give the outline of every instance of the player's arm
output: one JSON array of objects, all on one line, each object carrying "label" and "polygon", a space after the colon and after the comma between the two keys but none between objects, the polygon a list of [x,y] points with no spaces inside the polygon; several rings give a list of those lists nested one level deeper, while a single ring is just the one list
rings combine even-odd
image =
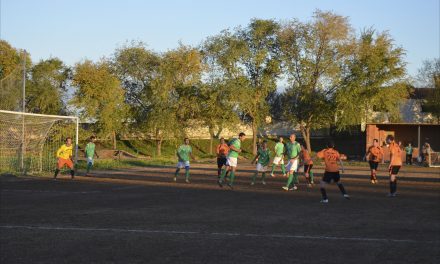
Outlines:
[{"label": "player's arm", "polygon": [[234,151],[239,152],[237,153],[241,153],[243,151],[241,149],[237,149],[235,146],[231,145],[229,148]]},{"label": "player's arm", "polygon": [[62,147],[61,147],[57,150],[56,155],[57,160],[59,157],[60,159],[60,155],[62,151]]},{"label": "player's arm", "polygon": [[342,173],[346,172],[345,171],[344,167],[343,162],[339,155],[337,157],[337,161],[339,162],[341,169]]},{"label": "player's arm", "polygon": [[181,148],[177,149],[176,153],[176,157],[177,156],[179,161],[183,160],[180,155],[179,150]]},{"label": "player's arm", "polygon": [[251,162],[251,164],[252,164],[257,161],[258,161],[258,160],[260,153],[257,153]]}]

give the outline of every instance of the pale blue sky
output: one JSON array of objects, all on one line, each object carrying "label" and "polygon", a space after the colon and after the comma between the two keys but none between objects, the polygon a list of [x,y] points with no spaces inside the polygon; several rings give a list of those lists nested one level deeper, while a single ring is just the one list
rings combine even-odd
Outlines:
[{"label": "pale blue sky", "polygon": [[197,45],[207,37],[218,33],[224,29],[248,24],[251,18],[269,18],[279,20],[297,18],[303,21],[311,19],[314,9],[329,10],[350,18],[350,22],[357,31],[371,26],[380,31],[387,30],[395,40],[395,44],[404,48],[407,52],[408,74],[414,75],[424,59],[432,59],[440,56],[440,7],[439,0],[321,0],[296,1],[280,0],[220,0],[216,1],[202,0],[189,1],[165,0],[160,1],[120,0],[1,0],[1,38],[11,43],[14,47],[23,48],[29,51],[34,61],[51,57],[59,57],[69,66],[85,58],[96,60],[104,56],[110,56],[116,48],[131,40],[139,40],[147,43],[150,48],[159,52],[175,48],[181,40],[184,44]]}]

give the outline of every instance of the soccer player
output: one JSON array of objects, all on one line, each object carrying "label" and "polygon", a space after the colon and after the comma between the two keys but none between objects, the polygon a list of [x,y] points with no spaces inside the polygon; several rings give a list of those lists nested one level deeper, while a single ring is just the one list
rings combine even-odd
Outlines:
[{"label": "soccer player", "polygon": [[300,157],[304,166],[304,175],[307,181],[308,185],[308,187],[312,187],[312,186],[314,183],[314,176],[312,170],[313,165],[313,161],[308,151],[305,147],[301,145],[301,150]]},{"label": "soccer player", "polygon": [[233,189],[233,182],[235,178],[235,174],[237,165],[238,154],[242,152],[241,145],[241,144],[245,139],[246,136],[245,133],[241,132],[238,138],[232,139],[229,143],[229,147],[230,149],[227,158],[226,166],[222,170],[218,184],[222,188],[225,176],[227,171],[230,171],[230,176],[229,180],[228,185],[230,189]]},{"label": "soccer player", "polygon": [[[298,179],[297,172],[298,165],[299,155],[301,151],[301,147],[299,143],[297,142],[296,141],[296,136],[295,134],[291,134],[289,138],[291,142],[287,142],[285,148],[285,153],[289,161],[287,165],[287,170],[289,171],[289,175],[287,183],[287,185],[283,187],[282,188],[287,191],[292,190],[297,190],[297,186],[294,184],[298,183]],[[290,186],[292,183],[293,181],[293,186],[291,189]]]},{"label": "soccer player", "polygon": [[178,148],[176,153],[178,158],[178,161],[177,168],[174,175],[174,182],[178,181],[177,180],[177,177],[181,168],[185,168],[185,181],[186,183],[190,183],[190,171],[189,173],[190,165],[190,160],[189,162],[190,156],[194,161],[195,159],[192,153],[192,147],[188,144],[190,143],[188,138],[184,138],[184,144],[183,144]]},{"label": "soccer player", "polygon": [[274,172],[275,168],[277,165],[281,165],[281,169],[284,177],[286,177],[286,171],[284,163],[284,147],[283,138],[281,137],[279,137],[279,139],[275,146],[274,151],[275,149],[275,156],[273,160],[272,165],[271,176],[274,177],[275,177]]},{"label": "soccer player", "polygon": [[323,178],[320,184],[320,189],[322,196],[321,203],[328,203],[328,199],[325,188],[326,184],[330,184],[332,180],[336,183],[342,193],[344,198],[349,199],[349,196],[346,191],[343,185],[340,181],[340,176],[338,164],[339,161],[343,173],[344,172],[344,168],[342,163],[341,156],[338,151],[334,149],[334,143],[330,141],[327,144],[327,148],[317,153],[318,158],[324,159],[325,165],[325,170]]},{"label": "soccer player", "polygon": [[383,159],[384,154],[382,149],[379,145],[379,143],[378,139],[374,139],[373,141],[373,145],[369,147],[367,152],[366,154],[366,158],[368,159],[371,172],[370,176],[371,180],[370,178],[372,184],[376,184],[378,183],[376,175],[377,170],[379,162],[379,161]]},{"label": "soccer player", "polygon": [[402,151],[400,147],[394,140],[394,136],[390,135],[387,138],[387,143],[389,143],[390,159],[389,171],[390,179],[390,192],[388,196],[391,197],[395,197],[397,193],[397,179],[396,177],[402,165],[402,161],[401,154]]},{"label": "soccer player", "polygon": [[85,149],[85,154],[87,161],[87,170],[86,175],[87,177],[94,163],[94,155],[95,157],[95,154],[98,159],[99,157],[95,150],[95,143],[96,137],[92,135],[89,139],[89,141],[86,146]]},{"label": "soccer player", "polygon": [[268,166],[270,159],[271,153],[269,149],[267,147],[267,141],[265,140],[261,143],[261,147],[258,150],[258,152],[252,161],[253,164],[256,160],[257,162],[256,171],[252,179],[251,185],[254,185],[259,172],[262,172],[262,184],[264,185],[266,184],[265,180],[265,176]]},{"label": "soccer player", "polygon": [[67,137],[64,144],[57,150],[56,155],[57,159],[58,159],[57,163],[57,167],[55,171],[54,178],[55,179],[57,178],[58,174],[62,168],[63,168],[65,164],[70,170],[71,179],[74,179],[74,174],[75,174],[74,170],[74,166],[72,158],[73,148],[72,143],[72,139],[69,137]]},{"label": "soccer player", "polygon": [[218,174],[218,178],[220,178],[221,171],[224,165],[225,167],[226,165],[226,157],[229,151],[229,147],[228,146],[225,142],[225,140],[223,137],[220,139],[220,143],[217,147],[216,150],[217,158]]}]

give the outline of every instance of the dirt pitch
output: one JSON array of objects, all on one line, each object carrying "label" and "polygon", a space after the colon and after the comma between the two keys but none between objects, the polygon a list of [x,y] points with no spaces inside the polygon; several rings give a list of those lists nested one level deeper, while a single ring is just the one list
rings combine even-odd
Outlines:
[{"label": "dirt pitch", "polygon": [[[253,166],[241,166],[236,179],[236,188],[232,191],[227,188],[220,189],[216,184],[216,173],[211,165],[193,165],[191,184],[184,184],[182,175],[176,183],[171,182],[173,167],[154,167],[95,172],[92,177],[79,176],[73,181],[65,177],[55,181],[48,178],[2,176],[0,199],[0,263],[290,263],[440,263],[440,169],[403,167],[398,184],[399,197],[387,198],[388,184],[383,168],[376,186],[368,182],[368,168],[349,168],[343,176],[343,181],[352,199],[344,200],[334,185],[328,188],[330,204],[319,204],[320,195],[318,186],[308,189],[303,183],[297,192],[285,192],[280,189],[285,183],[285,177],[269,178],[265,187],[259,182],[251,188],[249,178]],[[315,169],[317,181],[322,175],[322,168]]]}]

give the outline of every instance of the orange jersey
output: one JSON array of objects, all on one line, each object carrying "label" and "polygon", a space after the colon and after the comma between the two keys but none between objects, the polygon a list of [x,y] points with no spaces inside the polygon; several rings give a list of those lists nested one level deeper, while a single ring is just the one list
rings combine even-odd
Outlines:
[{"label": "orange jersey", "polygon": [[390,160],[391,158],[390,165],[393,166],[400,166],[402,165],[402,161],[401,154],[402,151],[397,143],[393,142],[389,144],[390,156]]},{"label": "orange jersey", "polygon": [[374,147],[376,146],[370,146],[368,150],[369,158],[369,160],[375,162],[379,162],[382,158],[384,153],[383,152],[382,148],[380,146]]},{"label": "orange jersey", "polygon": [[226,157],[229,151],[229,148],[227,144],[219,144],[216,149],[217,157]]},{"label": "orange jersey", "polygon": [[313,164],[313,160],[312,160],[310,155],[308,151],[305,149],[301,151],[301,156],[303,161],[305,165],[309,165]]},{"label": "orange jersey", "polygon": [[340,159],[340,155],[339,152],[334,149],[330,148],[327,148],[317,153],[317,156],[320,158],[324,159],[325,165],[325,171],[330,172],[337,172],[339,171],[339,167],[337,161],[341,160]]}]

